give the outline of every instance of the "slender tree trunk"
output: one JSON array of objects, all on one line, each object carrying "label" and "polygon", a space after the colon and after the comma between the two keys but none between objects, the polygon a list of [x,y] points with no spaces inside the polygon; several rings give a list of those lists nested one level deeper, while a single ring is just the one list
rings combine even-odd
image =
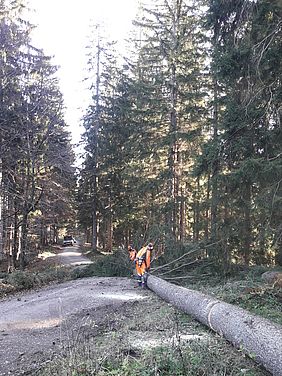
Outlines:
[{"label": "slender tree trunk", "polygon": [[211,183],[212,187],[211,208],[211,242],[214,243],[217,241],[218,237],[218,198],[219,194],[218,189],[218,176],[219,170],[218,147],[218,90],[218,84],[216,78],[214,78],[214,88],[213,86],[214,94],[214,98],[213,121],[213,142],[216,149],[215,152],[214,159],[212,162],[212,176]]},{"label": "slender tree trunk", "polygon": [[14,235],[14,227],[11,223],[8,228],[7,235],[8,235],[7,238],[7,244],[8,262],[8,270],[9,272],[13,271],[13,253]]},{"label": "slender tree trunk", "polygon": [[259,233],[259,250],[257,254],[256,255],[256,264],[260,265],[265,264],[267,259],[266,259],[265,255],[266,245],[266,234],[265,217],[262,216],[262,213],[260,216],[260,222],[259,220],[261,227]]},{"label": "slender tree trunk", "polygon": [[27,243],[28,229],[28,208],[25,206],[23,214],[23,216],[21,228],[21,247],[19,247],[18,254],[19,252],[20,269],[23,270],[24,270],[26,261]]},{"label": "slender tree trunk", "polygon": [[14,200],[9,196],[7,204],[7,210],[9,214],[7,219],[6,236],[6,251],[8,259],[8,272],[13,272],[15,268],[15,262],[14,264],[15,257],[14,257],[17,238],[17,227],[16,212],[13,217],[13,212],[15,205]]},{"label": "slender tree trunk", "polygon": [[2,160],[0,156],[0,262],[4,255],[4,227],[3,208],[3,179],[2,164]]},{"label": "slender tree trunk", "polygon": [[223,245],[223,263],[224,273],[227,275],[230,269],[230,260],[229,239],[229,220],[230,214],[228,188],[227,186],[225,189],[225,195],[224,216],[224,231],[223,236],[224,240]]},{"label": "slender tree trunk", "polygon": [[111,194],[109,194],[109,204],[108,202],[109,208],[109,217],[107,223],[107,228],[108,226],[107,233],[107,250],[110,252],[112,252],[113,248],[113,226],[112,209],[112,203]]},{"label": "slender tree trunk", "polygon": [[58,244],[58,229],[56,224],[53,224],[53,236],[52,243],[54,244]]},{"label": "slender tree trunk", "polygon": [[181,240],[182,244],[185,239],[185,233],[186,223],[185,218],[186,214],[185,195],[184,197],[183,189],[181,189],[181,194],[180,211],[180,242]]},{"label": "slender tree trunk", "polygon": [[17,257],[18,250],[18,246],[20,239],[19,223],[18,210],[19,210],[18,205],[18,200],[19,199],[15,198],[13,203],[14,217],[14,227],[15,231],[14,231],[13,250],[13,256],[11,262],[12,269],[13,271],[16,267]]},{"label": "slender tree trunk", "polygon": [[113,235],[112,220],[112,216],[111,214],[108,220],[108,224],[107,228],[108,226],[107,235],[107,250],[108,252],[112,252],[113,248]]},{"label": "slender tree trunk", "polygon": [[209,204],[210,198],[210,173],[208,176],[207,183],[206,200],[205,218],[205,240],[207,244],[209,237],[210,217],[210,208],[208,202]]},{"label": "slender tree trunk", "polygon": [[100,118],[100,102],[99,98],[100,94],[100,52],[101,54],[100,42],[99,29],[98,32],[97,55],[96,74],[96,117],[95,122],[93,128],[94,146],[93,155],[93,197],[92,220],[92,247],[94,251],[97,251],[98,237],[98,233],[97,229],[98,225],[97,216],[97,196],[98,182],[97,173],[98,151],[98,133]]},{"label": "slender tree trunk", "polygon": [[243,190],[243,197],[244,205],[243,209],[244,215],[243,243],[244,261],[246,265],[249,265],[250,261],[251,249],[252,238],[251,213],[251,185],[247,184],[246,185],[246,186],[242,188]]},{"label": "slender tree trunk", "polygon": [[90,243],[91,241],[91,229],[90,228],[86,228],[85,230],[86,236],[86,243]]},{"label": "slender tree trunk", "polygon": [[[40,239],[40,245],[43,247],[45,247],[46,243],[46,229],[44,217],[41,219]],[[42,215],[44,216],[44,214]]]},{"label": "slender tree trunk", "polygon": [[178,211],[178,205],[179,187],[180,183],[177,169],[179,160],[179,146],[177,143],[177,95],[178,97],[177,88],[176,66],[175,57],[177,51],[177,29],[178,15],[181,5],[178,1],[173,4],[172,14],[173,12],[172,29],[172,37],[171,54],[170,59],[172,60],[170,64],[170,130],[171,144],[170,148],[168,161],[170,178],[171,180],[169,193],[171,201],[171,228],[173,237],[177,240],[178,232],[179,234]]},{"label": "slender tree trunk", "polygon": [[176,104],[176,68],[174,64],[172,64],[171,69],[171,91],[170,95],[171,99],[170,107],[171,105],[170,116],[170,131],[172,140],[171,141],[171,145],[169,155],[169,167],[170,183],[169,196],[171,200],[171,216],[170,214],[171,222],[171,228],[173,237],[176,238],[177,226],[176,222],[177,220],[177,212],[176,203],[178,192],[176,192],[177,186],[176,168],[177,152],[177,146],[176,133],[177,127]]},{"label": "slender tree trunk", "polygon": [[193,236],[193,240],[196,242],[200,241],[199,240],[199,235],[200,217],[199,198],[199,193],[200,187],[199,176],[197,179],[197,186],[195,191],[194,200],[194,217]]},{"label": "slender tree trunk", "polygon": [[95,192],[93,198],[92,218],[92,245],[93,251],[96,251],[97,249],[97,243],[98,241],[97,236],[98,232],[97,229],[98,225],[97,220],[97,211],[96,206],[97,208],[96,201],[97,203],[96,195],[96,191],[97,185],[96,178],[94,178],[94,187],[93,191]]},{"label": "slender tree trunk", "polygon": [[17,255],[16,260],[20,260],[22,249],[22,225],[19,226],[18,235],[19,239],[18,242]]}]

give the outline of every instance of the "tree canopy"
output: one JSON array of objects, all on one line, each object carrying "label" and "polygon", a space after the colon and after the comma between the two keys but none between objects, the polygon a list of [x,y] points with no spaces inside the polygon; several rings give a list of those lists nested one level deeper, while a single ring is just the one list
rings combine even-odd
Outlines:
[{"label": "tree canopy", "polygon": [[[140,6],[129,41],[130,54],[118,58],[110,43],[102,45],[100,31],[100,44],[94,43],[92,49],[95,62],[90,70],[96,78],[93,82],[93,101],[84,117],[86,158],[80,182],[80,191],[89,198],[83,201],[79,212],[84,226],[96,227],[95,247],[111,250],[113,244],[117,246],[135,242],[139,246],[149,240],[165,246],[170,253],[190,242],[210,246],[204,255],[213,258],[227,270],[231,263],[273,263],[281,257],[281,43],[281,5],[279,1],[223,0],[198,1],[170,0],[160,0]],[[97,218],[93,225],[93,212]]]}]

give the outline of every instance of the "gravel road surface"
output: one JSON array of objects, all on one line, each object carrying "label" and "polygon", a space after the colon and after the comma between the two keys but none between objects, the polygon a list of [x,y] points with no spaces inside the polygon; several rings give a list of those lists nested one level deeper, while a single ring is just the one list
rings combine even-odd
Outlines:
[{"label": "gravel road surface", "polygon": [[79,247],[79,243],[78,243],[71,247],[63,247],[61,251],[57,255],[58,260],[62,265],[69,266],[88,265],[92,263],[92,261],[90,260],[81,253]]},{"label": "gravel road surface", "polygon": [[[16,295],[0,302],[0,376],[12,375],[29,374],[60,353],[63,347],[67,347],[72,334],[84,325],[85,320],[91,311],[91,320],[99,324],[105,317],[106,313],[131,301],[139,301],[146,298],[146,294],[137,288],[132,280],[125,278],[86,278],[47,287],[39,290],[23,294]],[[64,249],[64,254],[58,256],[64,258],[64,263],[75,265],[90,261],[80,255],[77,247],[68,247]]]}]

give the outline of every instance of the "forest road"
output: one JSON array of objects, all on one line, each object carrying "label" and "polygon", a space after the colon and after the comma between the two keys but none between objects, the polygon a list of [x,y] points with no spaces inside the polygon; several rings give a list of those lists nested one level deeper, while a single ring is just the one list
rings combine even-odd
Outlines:
[{"label": "forest road", "polygon": [[95,335],[95,329],[111,318],[114,312],[119,311],[128,304],[134,303],[149,297],[142,290],[136,289],[133,281],[127,278],[106,277],[102,278],[91,277],[51,286],[35,291],[11,297],[0,302],[0,376],[10,375],[33,374],[51,359],[60,356],[76,342],[80,332],[86,330],[90,331],[91,335]]},{"label": "forest road", "polygon": [[79,247],[79,243],[77,243],[73,246],[65,247],[62,248],[62,251],[57,254],[57,257],[60,264],[64,266],[75,266],[88,265],[92,263],[93,262],[86,257],[81,254]]}]

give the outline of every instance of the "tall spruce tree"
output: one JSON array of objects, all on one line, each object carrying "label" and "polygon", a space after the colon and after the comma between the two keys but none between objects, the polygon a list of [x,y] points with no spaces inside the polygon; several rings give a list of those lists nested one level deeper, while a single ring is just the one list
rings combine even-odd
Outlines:
[{"label": "tall spruce tree", "polygon": [[[0,39],[1,45],[0,51],[1,55],[1,98],[0,102],[2,116],[0,122],[1,188],[0,197],[1,205],[1,239],[2,247],[8,257],[9,269],[14,269],[18,258],[22,269],[26,263],[25,255],[31,251],[32,246],[30,234],[33,230],[33,239],[40,235],[33,223],[43,215],[39,208],[44,195],[46,204],[51,205],[44,191],[49,183],[50,173],[60,166],[60,176],[57,183],[62,176],[62,171],[71,170],[72,158],[63,117],[63,105],[62,98],[55,75],[57,68],[51,65],[49,57],[44,56],[42,51],[32,46],[30,42],[30,34],[32,27],[27,21],[23,21],[21,17],[22,2],[1,1]],[[64,148],[65,154],[65,160],[59,165],[59,155]],[[58,185],[54,184],[52,192],[59,191]],[[55,147],[55,143],[60,141],[60,149]],[[56,208],[53,212],[55,217]],[[52,153],[56,150],[57,154]]]},{"label": "tall spruce tree", "polygon": [[217,67],[216,78],[223,94],[220,99],[225,108],[219,121],[221,131],[217,142],[220,146],[221,167],[218,176],[218,190],[217,211],[219,218],[218,225],[220,229],[219,237],[224,238],[224,242],[228,249],[229,259],[240,260],[247,264],[251,262],[271,262],[273,252],[278,251],[281,229],[270,224],[279,211],[280,179],[279,169],[281,162],[279,156],[281,147],[278,141],[281,136],[279,115],[278,115],[281,67],[278,52],[281,48],[281,5],[275,1],[270,4],[268,1],[217,1],[210,1],[209,20],[217,42],[214,46],[213,63]]},{"label": "tall spruce tree", "polygon": [[[139,67],[139,79],[146,83],[138,93],[145,102],[151,114],[148,126],[144,123],[145,130],[142,137],[151,150],[150,160],[146,161],[147,166],[152,169],[149,176],[155,187],[153,203],[154,212],[159,213],[157,222],[166,224],[166,234],[177,240],[182,240],[192,231],[188,224],[193,221],[189,216],[187,205],[192,205],[192,200],[187,196],[192,196],[191,188],[193,179],[189,175],[197,150],[197,144],[201,131],[205,90],[202,84],[204,56],[202,48],[203,37],[199,31],[199,14],[184,1],[159,1],[150,7],[144,7],[142,17],[136,24],[141,30],[142,40],[137,67]],[[146,137],[146,130],[150,136],[148,143]],[[140,76],[140,67],[144,69]],[[159,193],[164,191],[165,195]]]}]

